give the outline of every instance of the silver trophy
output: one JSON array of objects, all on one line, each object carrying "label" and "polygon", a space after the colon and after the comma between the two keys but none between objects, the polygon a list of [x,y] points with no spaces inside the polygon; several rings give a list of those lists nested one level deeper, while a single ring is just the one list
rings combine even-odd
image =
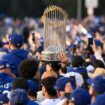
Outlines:
[{"label": "silver trophy", "polygon": [[59,61],[58,56],[59,53],[61,52],[65,52],[66,44],[66,25],[67,15],[65,11],[61,8],[57,6],[51,6],[47,8],[46,8],[42,17],[42,18],[44,25],[44,51],[42,53],[42,60],[49,61]]}]

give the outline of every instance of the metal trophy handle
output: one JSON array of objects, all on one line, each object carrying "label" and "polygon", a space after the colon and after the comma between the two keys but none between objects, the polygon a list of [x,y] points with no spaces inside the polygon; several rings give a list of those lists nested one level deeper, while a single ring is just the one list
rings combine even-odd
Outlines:
[{"label": "metal trophy handle", "polygon": [[66,25],[67,15],[65,11],[61,8],[57,6],[48,6],[50,7],[46,8],[42,17],[42,18],[44,25],[44,51],[42,53],[42,59],[46,61],[59,61],[58,56],[59,53],[61,52],[65,52],[66,42]]}]

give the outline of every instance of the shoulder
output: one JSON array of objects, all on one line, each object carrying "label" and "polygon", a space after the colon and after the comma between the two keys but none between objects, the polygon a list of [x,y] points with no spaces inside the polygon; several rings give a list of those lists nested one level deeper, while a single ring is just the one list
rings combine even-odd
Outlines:
[{"label": "shoulder", "polygon": [[41,102],[41,105],[55,105],[59,103],[61,101],[58,99],[45,99],[45,100]]},{"label": "shoulder", "polygon": [[5,60],[10,58],[11,56],[11,54],[9,53],[7,54],[6,54],[1,58]]},{"label": "shoulder", "polygon": [[33,101],[29,100],[27,105],[39,105],[39,104]]},{"label": "shoulder", "polygon": [[87,70],[84,68],[77,68],[77,71],[84,72],[82,73],[87,73]]},{"label": "shoulder", "polygon": [[42,105],[49,105],[49,100],[46,99],[42,101],[41,104]]},{"label": "shoulder", "polygon": [[105,75],[105,69],[103,68],[96,68],[96,69],[93,75],[93,78],[100,75]]},{"label": "shoulder", "polygon": [[67,99],[65,99],[61,100],[58,104],[55,105],[63,105]]}]

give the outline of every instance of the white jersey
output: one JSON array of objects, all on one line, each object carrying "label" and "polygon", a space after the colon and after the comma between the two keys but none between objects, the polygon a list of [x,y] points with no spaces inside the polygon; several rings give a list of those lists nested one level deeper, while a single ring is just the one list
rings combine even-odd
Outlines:
[{"label": "white jersey", "polygon": [[63,99],[56,105],[63,105],[64,103],[67,99]]},{"label": "white jersey", "polygon": [[60,101],[61,100],[57,98],[55,99],[46,99],[40,103],[42,104],[40,105],[55,105],[59,103]]}]

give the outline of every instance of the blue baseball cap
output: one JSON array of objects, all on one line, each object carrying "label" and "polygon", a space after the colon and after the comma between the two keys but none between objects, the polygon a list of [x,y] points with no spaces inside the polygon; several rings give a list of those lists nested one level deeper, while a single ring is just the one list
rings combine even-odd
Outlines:
[{"label": "blue baseball cap", "polygon": [[20,47],[23,43],[24,42],[24,38],[23,35],[16,33],[14,33],[9,36],[9,40],[12,44]]},{"label": "blue baseball cap", "polygon": [[0,105],[8,103],[9,99],[7,98],[7,94],[0,94]]},{"label": "blue baseball cap", "polygon": [[101,94],[105,92],[105,76],[98,76],[93,79],[89,79],[88,78],[87,83],[92,86],[95,91],[99,94]]},{"label": "blue baseball cap", "polygon": [[38,83],[34,82],[36,81],[28,80],[28,84],[29,92],[34,93],[32,92],[37,92],[39,90],[39,86]]},{"label": "blue baseball cap", "polygon": [[96,99],[93,104],[90,105],[105,105],[105,94],[103,94],[98,96],[97,95]]},{"label": "blue baseball cap", "polygon": [[23,89],[16,89],[12,91],[11,90],[10,97],[10,103],[13,105],[19,104],[26,105],[27,105],[28,101],[27,92]]},{"label": "blue baseball cap", "polygon": [[74,103],[76,105],[90,105],[91,101],[91,97],[88,92],[87,90],[80,88],[77,89],[76,88],[70,96],[70,101]]},{"label": "blue baseball cap", "polygon": [[95,45],[98,46],[102,46],[102,42],[99,40],[95,40]]},{"label": "blue baseball cap", "polygon": [[0,70],[7,69],[5,68],[10,68],[10,66],[8,62],[9,61],[4,60],[0,60]]},{"label": "blue baseball cap", "polygon": [[67,83],[70,83],[72,85],[69,78],[67,77],[62,77],[58,78],[55,84],[54,89],[61,91],[65,91],[65,87]]}]

